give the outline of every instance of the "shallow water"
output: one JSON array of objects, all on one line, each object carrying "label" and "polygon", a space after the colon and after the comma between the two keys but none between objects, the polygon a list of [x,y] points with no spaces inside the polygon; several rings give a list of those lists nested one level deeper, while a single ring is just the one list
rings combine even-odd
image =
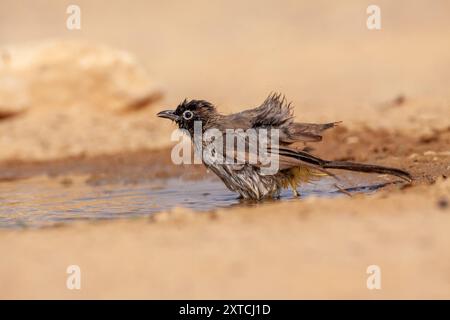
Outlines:
[{"label": "shallow water", "polygon": [[[237,205],[249,205],[249,202],[241,202],[235,193],[230,192],[218,179],[206,179],[193,181],[178,179],[157,180],[150,182],[135,184],[120,183],[94,186],[87,183],[85,177],[59,178],[36,177],[28,179],[0,183],[0,228],[35,227],[41,227],[63,222],[68,222],[83,219],[109,219],[142,216],[147,216],[154,213],[169,210],[174,207],[183,207],[192,209],[196,211],[205,211]],[[338,183],[341,188],[353,193],[372,192],[386,184],[386,180],[369,180],[363,175],[351,174]],[[331,197],[345,195],[335,187],[336,180],[329,178],[325,178],[315,183],[298,188],[302,197],[315,196]],[[302,201],[293,197],[291,191],[285,190],[281,195],[280,201]]]}]

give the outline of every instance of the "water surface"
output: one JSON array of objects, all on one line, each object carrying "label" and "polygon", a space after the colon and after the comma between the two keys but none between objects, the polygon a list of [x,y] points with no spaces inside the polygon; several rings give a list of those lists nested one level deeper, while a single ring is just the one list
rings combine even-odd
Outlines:
[{"label": "water surface", "polygon": [[[235,205],[249,205],[248,201],[242,202],[235,193],[229,191],[217,178],[207,178],[200,180],[191,180],[177,179],[157,180],[135,184],[121,183],[98,185],[92,185],[86,182],[86,178],[81,177],[63,178],[49,178],[45,176],[0,183],[0,228],[29,227],[38,227],[84,219],[108,219],[147,216],[157,212],[169,210],[174,207],[183,207],[192,209],[196,211],[205,211],[228,207]],[[339,183],[339,187],[351,193],[372,192],[386,184],[384,180],[368,180],[367,175],[349,174]],[[324,178],[313,184],[309,184],[299,188],[302,198],[314,195],[324,197],[345,196],[336,186],[336,180],[329,178]],[[302,201],[293,197],[291,191],[285,190],[278,201]]]}]

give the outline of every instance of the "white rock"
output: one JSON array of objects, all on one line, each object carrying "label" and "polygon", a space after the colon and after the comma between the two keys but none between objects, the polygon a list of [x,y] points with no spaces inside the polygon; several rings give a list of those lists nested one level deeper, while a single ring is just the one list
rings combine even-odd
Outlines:
[{"label": "white rock", "polygon": [[105,46],[87,44],[82,42],[54,41],[36,45],[2,48],[2,62],[0,66],[0,112],[20,112],[29,107],[63,108],[73,106],[103,109],[107,111],[122,111],[128,108],[137,108],[150,103],[162,96],[159,89],[143,67],[137,63],[136,59],[129,53],[112,49]]}]

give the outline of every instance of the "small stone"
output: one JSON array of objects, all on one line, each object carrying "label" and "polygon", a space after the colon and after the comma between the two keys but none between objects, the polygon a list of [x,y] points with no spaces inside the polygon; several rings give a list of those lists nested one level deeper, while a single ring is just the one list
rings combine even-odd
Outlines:
[{"label": "small stone", "polygon": [[433,132],[422,135],[419,139],[419,142],[422,143],[427,144],[438,141],[439,137]]},{"label": "small stone", "polygon": [[65,186],[66,187],[71,186],[73,184],[73,180],[71,178],[65,177],[67,178],[64,178],[60,181],[61,185]]},{"label": "small stone", "polygon": [[351,137],[347,137],[346,142],[348,144],[354,144],[359,142],[361,140],[356,136],[349,136]]},{"label": "small stone", "polygon": [[422,155],[427,156],[435,156],[436,154],[436,152],[432,151],[427,151]]},{"label": "small stone", "polygon": [[155,213],[150,216],[150,220],[153,222],[165,222],[169,221],[178,223],[186,221],[195,217],[194,211],[193,211],[189,209],[179,207],[175,207],[170,210],[170,211]]},{"label": "small stone", "polygon": [[449,202],[447,198],[443,197],[438,200],[437,204],[440,209],[447,209],[449,206]]},{"label": "small stone", "polygon": [[392,105],[396,106],[400,106],[404,104],[406,100],[405,96],[401,94],[400,94],[392,100]]},{"label": "small stone", "polygon": [[161,212],[150,215],[149,217],[152,222],[162,222],[169,221],[170,219],[170,213],[168,212]]}]

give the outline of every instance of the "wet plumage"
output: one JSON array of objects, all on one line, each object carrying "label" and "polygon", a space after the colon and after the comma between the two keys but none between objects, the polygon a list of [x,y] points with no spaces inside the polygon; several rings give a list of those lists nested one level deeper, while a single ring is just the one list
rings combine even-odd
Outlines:
[{"label": "wet plumage", "polygon": [[[297,196],[297,187],[303,183],[307,183],[327,175],[333,175],[328,169],[337,169],[394,175],[411,182],[411,177],[409,173],[399,169],[367,164],[324,160],[314,156],[305,150],[305,142],[317,142],[322,140],[322,132],[337,125],[336,121],[323,124],[303,123],[295,122],[292,107],[281,94],[271,94],[259,107],[228,115],[220,114],[212,104],[203,100],[184,101],[173,111],[169,110],[158,113],[159,117],[171,119],[176,122],[179,128],[187,130],[193,137],[194,131],[194,121],[201,121],[203,132],[209,129],[217,129],[224,134],[227,129],[253,129],[257,131],[263,129],[277,129],[279,134],[279,147],[275,149],[269,148],[269,152],[276,152],[279,160],[279,169],[275,174],[265,175],[261,173],[262,164],[247,161],[242,164],[233,164],[219,163],[212,158],[204,157],[202,160],[206,167],[216,174],[230,190],[239,193],[241,197],[248,199],[261,199],[271,197],[277,197],[282,189],[290,187]],[[199,150],[207,146],[208,142],[202,141],[202,146],[193,144]]]}]

